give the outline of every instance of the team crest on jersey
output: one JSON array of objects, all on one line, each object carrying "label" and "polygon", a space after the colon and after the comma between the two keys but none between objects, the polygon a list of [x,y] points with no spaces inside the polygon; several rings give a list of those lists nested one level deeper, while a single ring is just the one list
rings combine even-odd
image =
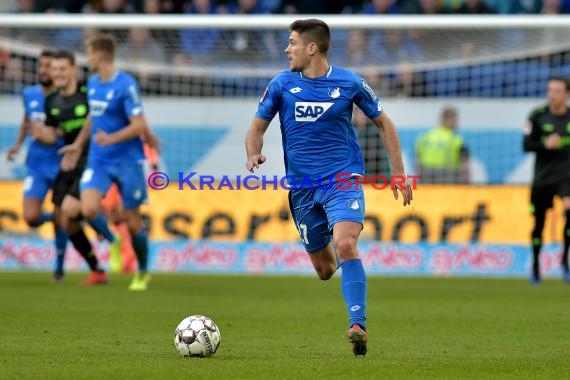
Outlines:
[{"label": "team crest on jersey", "polygon": [[357,199],[353,199],[348,201],[348,207],[353,210],[358,210],[360,207],[359,203]]},{"label": "team crest on jersey", "polygon": [[89,101],[89,105],[90,113],[94,116],[100,116],[104,114],[106,110],[109,105],[109,102],[105,101],[95,100],[91,100]]},{"label": "team crest on jersey", "polygon": [[340,89],[341,88],[337,87],[332,90],[329,87],[329,96],[334,99],[338,98],[340,95]]},{"label": "team crest on jersey", "polygon": [[88,94],[90,96],[94,95],[96,91],[94,88],[90,88],[92,89],[89,89]]},{"label": "team crest on jersey", "polygon": [[31,102],[30,100],[29,107],[32,108],[37,108],[39,104],[40,103],[36,100],[32,100]]},{"label": "team crest on jersey", "polygon": [[108,100],[112,100],[114,96],[114,90],[109,90],[106,95],[106,99]]},{"label": "team crest on jersey", "polygon": [[293,88],[289,90],[290,92],[290,93],[294,94],[298,93],[302,91],[302,88],[298,87],[294,87],[296,88]]},{"label": "team crest on jersey", "polygon": [[328,102],[295,102],[295,121],[314,122],[318,120],[334,103]]}]

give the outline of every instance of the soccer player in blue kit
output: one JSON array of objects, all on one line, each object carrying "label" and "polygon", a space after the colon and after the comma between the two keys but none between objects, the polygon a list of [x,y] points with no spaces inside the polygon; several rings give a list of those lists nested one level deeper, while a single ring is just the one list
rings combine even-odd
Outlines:
[{"label": "soccer player in blue kit", "polygon": [[[364,161],[351,122],[351,118],[354,104],[361,108],[380,130],[392,165],[392,174],[403,180],[393,188],[395,200],[400,189],[404,206],[410,204],[412,197],[411,188],[405,176],[398,135],[392,122],[384,111],[380,100],[364,80],[350,71],[328,64],[327,55],[330,44],[330,30],[325,22],[316,19],[298,20],[291,24],[289,42],[285,52],[289,59],[290,71],[284,71],[271,81],[259,103],[257,112],[246,137],[247,162],[246,169],[251,172],[267,160],[262,154],[263,136],[274,116],[278,113],[281,127],[286,174],[298,184],[289,191],[290,209],[305,248],[320,279],[327,280],[333,276],[338,267],[342,268],[342,290],[350,321],[347,336],[355,355],[365,355],[367,351],[366,312],[366,275],[356,247],[363,224],[365,209],[363,191],[358,182],[358,176],[364,173]],[[341,187],[338,182],[340,173],[349,173],[351,187],[347,189],[345,176]]]},{"label": "soccer player in blue kit", "polygon": [[[26,159],[27,174],[24,180],[24,192],[23,213],[24,219],[30,227],[38,227],[47,221],[53,221],[60,218],[50,213],[42,212],[42,204],[47,193],[53,186],[60,167],[61,157],[57,150],[63,146],[63,140],[58,139],[55,144],[45,144],[32,138]],[[9,149],[7,157],[10,162],[18,152],[27,135],[31,134],[32,124],[37,123],[43,124],[45,117],[44,105],[46,96],[51,92],[53,87],[50,75],[50,68],[53,52],[46,50],[41,52],[38,61],[38,84],[26,88],[23,92],[23,103],[25,112],[16,143]],[[63,278],[64,266],[64,258],[67,242],[67,236],[59,224],[54,223],[55,233],[56,260],[54,274],[54,279],[57,283]]]},{"label": "soccer player in blue kit", "polygon": [[81,213],[87,220],[99,216],[101,200],[113,182],[118,185],[123,201],[125,215],[132,239],[133,249],[137,257],[139,269],[128,288],[134,291],[146,290],[151,277],[147,272],[148,238],[138,207],[145,202],[147,197],[145,176],[143,170],[144,159],[143,144],[140,136],[149,130],[143,111],[139,87],[135,80],[131,75],[116,68],[114,64],[116,42],[113,36],[106,34],[92,36],[86,43],[88,62],[95,74],[88,80],[87,89],[90,115],[74,143],[61,150],[69,156],[64,157],[64,166],[74,166],[77,159],[86,142],[90,141],[87,163],[80,182],[81,196]]}]

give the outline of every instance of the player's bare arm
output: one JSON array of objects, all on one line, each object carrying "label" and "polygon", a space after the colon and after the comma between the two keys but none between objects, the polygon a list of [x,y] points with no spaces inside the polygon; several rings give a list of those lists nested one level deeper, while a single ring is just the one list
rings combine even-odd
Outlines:
[{"label": "player's bare arm", "polygon": [[89,140],[89,138],[91,131],[91,117],[87,116],[84,124],[76,138],[72,144],[62,147],[58,152],[63,155],[60,166],[63,171],[69,171],[75,168],[75,167],[83,149]]},{"label": "player's bare arm", "polygon": [[[398,176],[406,177],[399,140],[396,129],[393,123],[386,113],[384,112],[372,120],[379,129],[391,164],[393,177]],[[395,183],[396,188],[393,190],[395,199],[398,200],[398,194],[397,189],[399,189],[402,194],[404,206],[409,205],[413,199],[412,190],[410,185],[407,181],[403,184],[399,183]]]},{"label": "player's bare arm", "polygon": [[246,147],[247,157],[246,168],[249,172],[253,172],[255,168],[259,169],[259,166],[265,162],[266,158],[261,152],[263,145],[263,136],[270,123],[269,121],[258,118],[254,118],[246,136]]},{"label": "player's bare arm", "polygon": [[141,114],[136,116],[131,116],[129,125],[113,133],[109,134],[101,130],[97,131],[93,138],[94,142],[102,146],[105,146],[125,141],[131,140],[135,138],[139,138],[143,134],[147,128],[147,124],[145,118]]},{"label": "player's bare arm", "polygon": [[44,125],[40,123],[36,123],[32,125],[32,137],[44,144],[48,145],[52,145],[56,143],[58,136],[57,129],[49,126]]},{"label": "player's bare arm", "polygon": [[24,116],[21,124],[15,144],[9,149],[7,155],[7,159],[8,161],[12,161],[14,160],[14,156],[18,153],[26,137],[28,129],[29,129],[29,122],[28,118]]},{"label": "player's bare arm", "polygon": [[145,124],[145,128],[142,134],[143,140],[149,147],[155,149],[156,151],[160,151],[160,147],[161,143],[160,139],[154,133],[150,128],[147,121]]}]

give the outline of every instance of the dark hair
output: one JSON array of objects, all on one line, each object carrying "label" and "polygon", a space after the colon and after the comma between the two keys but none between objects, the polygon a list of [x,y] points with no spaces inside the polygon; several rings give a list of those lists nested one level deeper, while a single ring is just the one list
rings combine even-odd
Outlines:
[{"label": "dark hair", "polygon": [[75,57],[73,53],[67,50],[58,50],[52,55],[53,59],[63,59],[67,60],[73,67],[75,64]]},{"label": "dark hair", "polygon": [[563,76],[553,75],[548,78],[548,82],[553,81],[559,81],[564,83],[565,84],[565,88],[567,92],[570,91],[570,82],[569,78]]},{"label": "dark hair", "polygon": [[45,58],[43,57],[49,58],[53,57],[54,53],[52,50],[42,50],[39,56],[41,58]]},{"label": "dark hair", "polygon": [[326,55],[330,47],[331,41],[331,36],[329,27],[324,21],[317,19],[306,19],[302,20],[295,20],[290,26],[290,30],[298,33],[305,43],[315,42],[320,52],[324,55]]},{"label": "dark hair", "polygon": [[89,38],[86,42],[86,46],[92,48],[93,50],[102,52],[107,55],[107,56],[111,61],[114,59],[116,48],[116,41],[114,37],[110,34],[99,34]]}]

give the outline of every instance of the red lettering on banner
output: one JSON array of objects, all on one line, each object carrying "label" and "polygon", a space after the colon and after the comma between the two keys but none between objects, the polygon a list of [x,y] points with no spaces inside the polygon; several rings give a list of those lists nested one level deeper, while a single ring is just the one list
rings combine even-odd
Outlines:
[{"label": "red lettering on banner", "polygon": [[407,248],[395,246],[389,246],[385,248],[378,245],[373,245],[370,249],[362,251],[361,255],[363,264],[366,267],[380,266],[389,269],[416,269],[421,267],[423,260],[423,254],[420,250],[412,248]]},{"label": "red lettering on banner", "polygon": [[[49,241],[41,245],[33,245],[24,243],[18,244],[8,241],[0,247],[0,263],[6,263],[11,261],[20,266],[40,266],[51,267],[55,259],[55,253],[53,243]],[[68,248],[65,258],[65,270],[71,270],[80,269],[84,264],[84,259],[78,254],[74,248]],[[98,244],[93,245],[96,256],[103,262],[107,262],[107,253],[102,253],[101,248]]]},{"label": "red lettering on banner", "polygon": [[562,252],[558,250],[556,253],[546,254],[546,252],[542,252],[540,256],[540,269],[542,274],[545,275],[549,273],[553,269],[561,268],[560,267]]},{"label": "red lettering on banner", "polygon": [[483,271],[487,270],[494,271],[503,271],[509,268],[512,264],[514,260],[512,251],[508,250],[496,250],[479,247],[473,249],[467,246],[454,250],[442,248],[435,250],[428,266],[437,274],[447,274],[451,273],[453,269],[464,267],[476,271]]},{"label": "red lettering on banner", "polygon": [[158,251],[156,260],[158,268],[170,271],[174,271],[185,265],[189,265],[194,264],[205,267],[230,267],[237,263],[238,253],[235,248],[216,247],[207,245],[198,246],[191,244],[185,244],[181,249],[171,247],[161,248]]},{"label": "red lettering on banner", "polygon": [[280,265],[286,268],[312,268],[312,264],[308,255],[304,249],[293,246],[272,245],[269,250],[257,247],[249,249],[245,251],[245,264],[247,272],[262,272],[269,268],[274,268]]}]

